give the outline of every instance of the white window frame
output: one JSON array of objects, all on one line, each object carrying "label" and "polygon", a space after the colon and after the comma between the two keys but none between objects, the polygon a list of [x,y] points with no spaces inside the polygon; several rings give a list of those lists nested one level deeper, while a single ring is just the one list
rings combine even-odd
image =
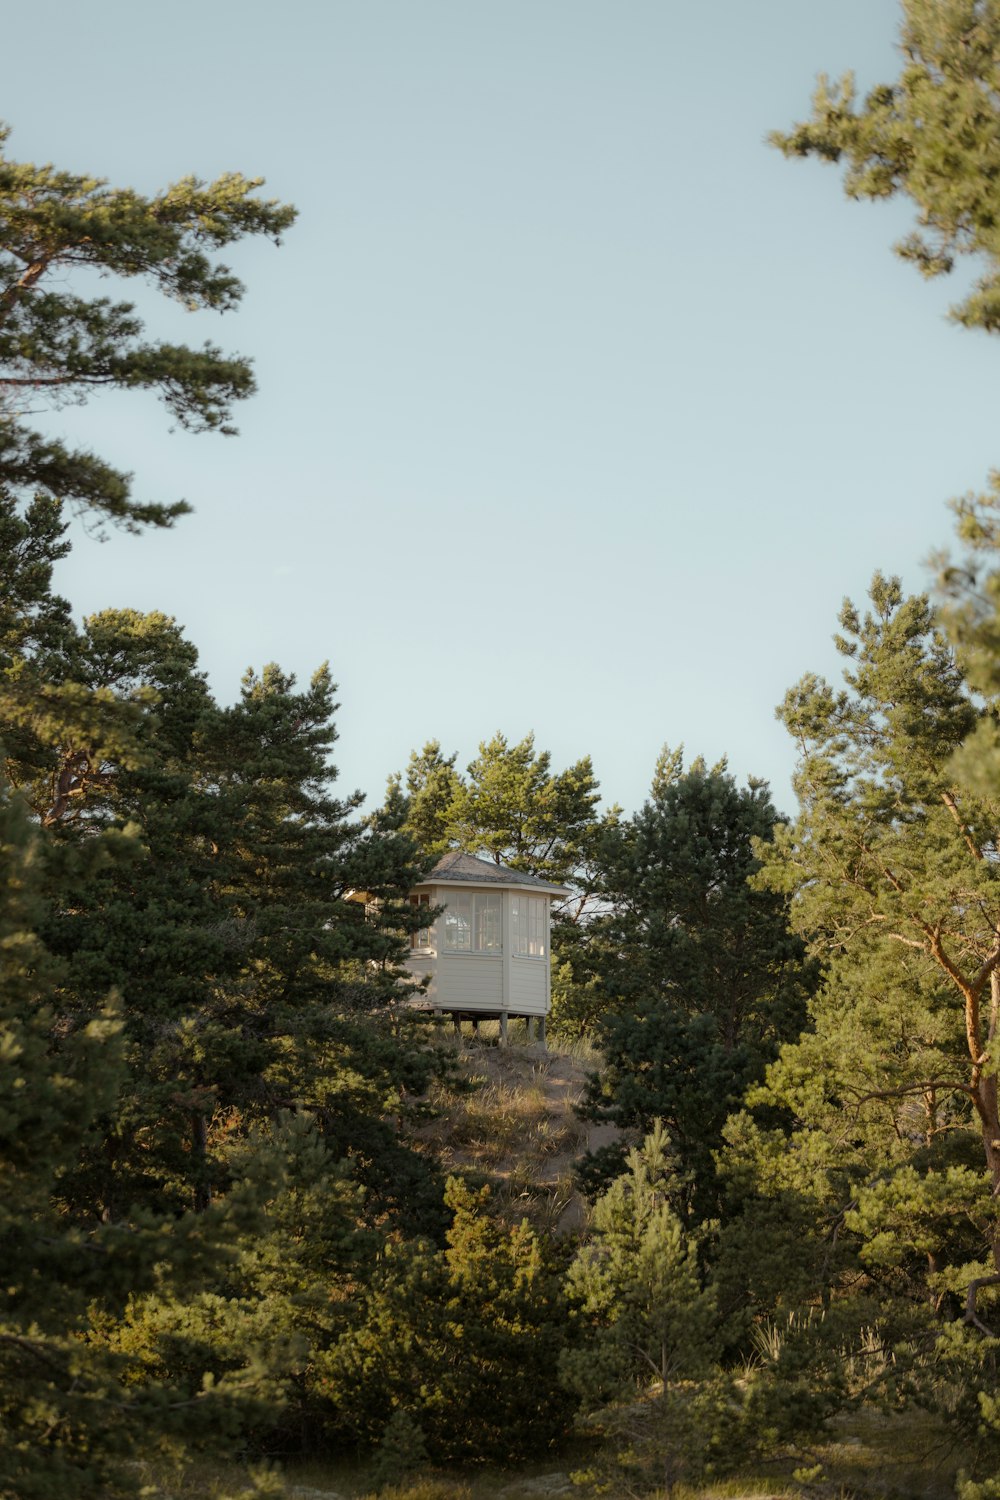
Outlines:
[{"label": "white window frame", "polygon": [[[428,949],[431,945],[431,932],[429,926],[410,931],[410,944],[411,950],[418,949]],[[410,905],[416,907],[426,907],[430,905],[430,896],[426,893],[414,893],[409,896]]]},{"label": "white window frame", "polygon": [[442,921],[443,928],[442,951],[452,954],[498,956],[502,955],[502,894],[498,891],[448,892],[445,912]]},{"label": "white window frame", "polygon": [[511,949],[514,957],[545,960],[548,955],[548,899],[544,896],[513,895],[511,901]]}]

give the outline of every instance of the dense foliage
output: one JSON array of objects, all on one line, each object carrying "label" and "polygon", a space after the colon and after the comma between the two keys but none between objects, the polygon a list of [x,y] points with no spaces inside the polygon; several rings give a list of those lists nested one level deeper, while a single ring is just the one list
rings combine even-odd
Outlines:
[{"label": "dense foliage", "polygon": [[[586,1103],[588,1116],[645,1132],[657,1117],[666,1123],[700,1215],[716,1212],[713,1159],[726,1118],[784,1040],[794,1039],[802,1028],[809,975],[801,943],[790,933],[785,899],[749,886],[760,862],[755,848],[772,840],[778,819],[765,786],[757,781],[739,789],[723,763],[710,769],[699,759],[685,772],[680,752],[663,751],[657,766],[650,798],[633,818],[606,830],[601,849],[600,874],[603,910],[590,924],[575,958],[577,974],[584,971],[606,1062],[602,1076],[592,1078]],[[621,1162],[621,1150],[589,1163],[588,1177],[600,1183]]]},{"label": "dense foliage", "polygon": [[902,0],[901,50],[904,64],[897,81],[872,88],[859,108],[852,74],[834,83],[821,74],[814,97],[812,118],[787,133],[775,132],[771,140],[788,156],[816,156],[825,161],[846,164],[844,187],[849,197],[878,200],[904,194],[917,209],[917,228],[894,248],[927,278],[950,273],[960,256],[972,256],[982,270],[978,281],[952,312],[959,323],[995,332],[1000,328],[1000,225],[998,195],[1000,140],[997,130],[997,96],[1000,74],[997,47],[1000,13],[996,0]]},{"label": "dense foliage", "polygon": [[[147,343],[131,306],[85,295],[76,270],[143,279],[189,306],[228,310],[243,290],[213,254],[244,234],[278,234],[293,218],[240,177],[180,184],[155,197],[0,160],[0,1180],[0,1494],[7,1500],[126,1497],[142,1489],[137,1457],[159,1452],[182,1464],[204,1446],[260,1456],[367,1450],[385,1484],[427,1462],[512,1462],[555,1450],[577,1423],[590,1437],[591,1481],[629,1494],[804,1452],[847,1412],[928,1412],[963,1461],[962,1500],[995,1500],[1000,1449],[1000,797],[1000,484],[957,505],[965,558],[942,562],[940,607],[878,574],[865,609],[846,603],[839,621],[844,685],[806,676],[779,710],[799,749],[796,817],[779,817],[764,785],[664,750],[643,808],[603,810],[589,757],[559,772],[531,737],[486,739],[465,771],[433,741],[415,754],[374,815],[334,791],[335,689],[325,665],[303,686],[273,663],[247,674],[235,704],[216,702],[183,629],[166,615],[110,607],[80,622],[53,587],[71,505],[129,526],[169,523],[184,507],[135,501],[125,476],[29,427],[22,392],[80,400],[98,386],[156,389],[182,423],[226,431],[230,404],[253,388],[249,365],[218,352]],[[407,899],[421,873],[454,846],[564,885],[554,940],[554,1020],[563,1037],[586,1033],[604,1049],[583,1113],[618,1130],[615,1145],[583,1162],[592,1215],[572,1239],[502,1221],[475,1172],[446,1174],[420,1129],[454,1059],[403,999],[401,960],[421,913]],[[931,275],[971,252],[987,269],[956,315],[969,324],[999,327],[995,195],[1000,8],[989,0],[904,0],[904,73],[856,108],[849,84],[820,90],[813,122],[778,140],[786,152],[847,159],[850,193],[912,197],[922,230],[901,249]]]}]

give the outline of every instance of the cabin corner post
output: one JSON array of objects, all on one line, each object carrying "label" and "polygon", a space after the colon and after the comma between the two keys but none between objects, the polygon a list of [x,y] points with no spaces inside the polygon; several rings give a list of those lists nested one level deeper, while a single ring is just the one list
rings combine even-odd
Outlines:
[{"label": "cabin corner post", "polygon": [[502,892],[501,911],[501,941],[502,983],[501,990],[504,1010],[508,1007],[512,989],[513,918],[513,893],[506,889]]},{"label": "cabin corner post", "polygon": [[502,891],[501,912],[502,1008],[500,1018],[500,1045],[505,1048],[508,1044],[508,1009],[511,993],[512,970],[513,928],[513,895],[510,890]]}]

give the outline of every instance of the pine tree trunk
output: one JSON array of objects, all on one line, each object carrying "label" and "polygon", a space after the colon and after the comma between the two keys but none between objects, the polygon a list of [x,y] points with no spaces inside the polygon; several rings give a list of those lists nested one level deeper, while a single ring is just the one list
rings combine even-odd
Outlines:
[{"label": "pine tree trunk", "polygon": [[211,1184],[208,1178],[207,1156],[208,1122],[206,1116],[198,1110],[192,1117],[192,1148],[194,1160],[194,1203],[196,1210],[203,1211],[210,1207],[212,1200]]},{"label": "pine tree trunk", "polygon": [[[992,1196],[1000,1200],[1000,1115],[998,1111],[998,1082],[995,1074],[979,1080],[976,1103],[982,1126],[982,1133],[987,1166],[990,1175]],[[996,1270],[1000,1273],[1000,1229],[993,1236],[993,1257]]]}]

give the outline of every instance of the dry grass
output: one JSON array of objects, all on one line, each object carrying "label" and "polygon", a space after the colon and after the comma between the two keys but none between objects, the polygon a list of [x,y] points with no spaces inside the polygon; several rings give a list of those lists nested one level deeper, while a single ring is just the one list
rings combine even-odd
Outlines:
[{"label": "dry grass", "polygon": [[953,1437],[930,1414],[913,1409],[897,1414],[864,1408],[835,1422],[831,1440],[818,1453],[827,1480],[835,1489],[867,1497],[904,1497],[915,1500],[953,1500],[957,1471],[964,1463],[969,1468],[971,1455],[958,1452]]},{"label": "dry grass", "polygon": [[437,1153],[445,1169],[490,1183],[495,1209],[512,1224],[527,1218],[536,1228],[558,1229],[576,1203],[572,1179],[574,1163],[589,1146],[589,1127],[578,1119],[574,1109],[582,1095],[587,1074],[599,1066],[599,1055],[586,1043],[550,1047],[549,1051],[528,1043],[524,1023],[511,1023],[509,1047],[498,1046],[498,1024],[484,1021],[477,1037],[455,1042],[456,1064],[464,1089],[440,1092],[435,1101],[439,1117],[421,1133],[426,1144]]},{"label": "dry grass", "polygon": [[[948,1445],[947,1434],[923,1413],[889,1414],[863,1411],[842,1419],[828,1441],[796,1461],[764,1466],[747,1474],[701,1486],[676,1485],[669,1500],[953,1500],[955,1475],[962,1456]],[[470,1470],[426,1471],[383,1495],[382,1500],[573,1500],[586,1500],[593,1492],[570,1485],[570,1474],[579,1467],[582,1456],[573,1446],[546,1461],[511,1470],[478,1466]],[[334,1460],[291,1465],[273,1475],[273,1500],[354,1500],[372,1495],[371,1465],[363,1460]],[[248,1471],[240,1465],[200,1462],[183,1475],[159,1465],[144,1466],[143,1480],[152,1485],[151,1500],[250,1500]],[[807,1485],[796,1481],[792,1473],[797,1464],[821,1464],[823,1475]],[[625,1491],[610,1490],[606,1500],[625,1500]],[[667,1500],[662,1494],[650,1494],[647,1500]]]},{"label": "dry grass", "polygon": [[538,1166],[548,1158],[573,1148],[581,1138],[579,1125],[564,1109],[554,1115],[536,1065],[523,1081],[491,1081],[485,1076],[481,1076],[479,1090],[469,1098],[464,1110],[453,1122],[449,1138],[454,1147],[472,1153],[480,1163],[496,1168],[516,1155],[524,1164]]}]

